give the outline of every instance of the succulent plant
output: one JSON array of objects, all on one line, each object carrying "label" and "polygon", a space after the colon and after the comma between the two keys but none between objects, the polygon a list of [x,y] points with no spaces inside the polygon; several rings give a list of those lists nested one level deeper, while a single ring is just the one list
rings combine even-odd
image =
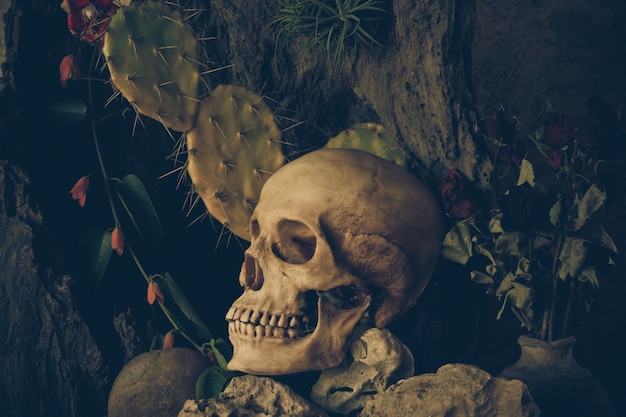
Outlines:
[{"label": "succulent plant", "polygon": [[325,147],[330,148],[343,148],[356,149],[366,151],[391,161],[401,167],[406,168],[407,164],[406,154],[391,135],[386,131],[382,125],[373,123],[360,123],[340,133],[328,141]]},{"label": "succulent plant", "polygon": [[232,85],[220,85],[207,97],[202,101],[195,126],[187,135],[187,172],[192,181],[194,189],[202,199],[210,214],[236,235],[249,241],[248,222],[259,197],[261,189],[267,178],[286,162],[281,145],[281,132],[270,109],[260,96],[244,87]]},{"label": "succulent plant", "polygon": [[199,105],[198,93],[200,76],[197,58],[197,38],[192,30],[185,24],[178,10],[172,9],[162,1],[149,0],[117,9],[116,13],[112,16],[105,35],[102,49],[111,77],[112,83],[131,104],[136,111],[161,122],[169,129],[182,132],[190,130],[193,126]]}]

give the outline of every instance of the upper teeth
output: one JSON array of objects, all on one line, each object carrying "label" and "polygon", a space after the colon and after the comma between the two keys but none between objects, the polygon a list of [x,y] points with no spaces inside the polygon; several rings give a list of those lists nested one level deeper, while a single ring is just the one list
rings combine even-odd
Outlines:
[{"label": "upper teeth", "polygon": [[227,313],[225,318],[229,323],[229,332],[233,333],[237,333],[250,336],[263,337],[294,338],[301,337],[313,332],[314,328],[309,327],[309,317],[303,314],[275,314],[265,311],[259,311],[246,308],[239,308],[231,307]]}]

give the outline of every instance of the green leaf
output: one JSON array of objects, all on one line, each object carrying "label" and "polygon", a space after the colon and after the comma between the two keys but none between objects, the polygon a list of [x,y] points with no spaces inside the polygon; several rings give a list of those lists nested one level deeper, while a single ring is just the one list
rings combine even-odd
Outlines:
[{"label": "green leaf", "polygon": [[234,375],[234,372],[226,371],[216,366],[213,366],[208,368],[200,374],[196,381],[196,400],[208,399],[213,398],[217,398],[227,384]]},{"label": "green leaf", "polygon": [[576,277],[582,268],[584,262],[587,254],[587,240],[578,238],[567,237],[564,242],[559,256],[560,265],[558,273],[560,279],[564,280],[567,276]]},{"label": "green leaf", "polygon": [[212,351],[216,358],[218,365],[224,370],[228,369],[227,366],[228,363],[232,357],[232,351],[230,345],[221,338],[216,339],[212,339],[209,343]]},{"label": "green leaf", "polygon": [[533,326],[532,321],[534,316],[533,303],[533,297],[531,288],[515,280],[515,276],[509,272],[503,280],[496,292],[496,296],[501,300],[502,305],[497,315],[497,319],[501,319],[502,315],[508,306],[519,320],[523,326],[530,330]]},{"label": "green leaf", "polygon": [[187,334],[199,344],[203,344],[212,340],[213,338],[210,332],[205,325],[200,317],[179,288],[170,274],[166,272],[162,275],[156,275],[153,279],[159,286],[164,298],[164,307],[169,315],[175,322],[178,327]]},{"label": "green leaf", "polygon": [[561,201],[560,199],[550,208],[549,213],[549,218],[550,222],[553,226],[557,227],[559,226],[562,207]]},{"label": "green leaf", "polygon": [[518,180],[516,185],[519,186],[527,182],[531,187],[535,187],[535,176],[533,166],[527,159],[522,159],[520,168],[520,172]]},{"label": "green leaf", "polygon": [[501,222],[503,216],[502,213],[498,213],[491,218],[489,222],[488,228],[490,232],[490,233],[495,234],[503,233],[504,231],[502,227]]},{"label": "green leaf", "polygon": [[578,230],[585,224],[586,220],[590,218],[592,214],[603,206],[606,199],[607,195],[596,186],[596,184],[592,184],[580,200],[576,205],[576,217],[574,220],[574,230]]},{"label": "green leaf", "polygon": [[581,282],[589,282],[594,290],[599,290],[599,282],[596,274],[596,270],[594,266],[590,266],[582,269],[577,279]]},{"label": "green leaf", "polygon": [[496,238],[495,243],[495,251],[503,254],[517,257],[522,256],[520,249],[520,243],[522,239],[526,240],[524,235],[519,232],[504,232]]},{"label": "green leaf", "polygon": [[606,231],[602,225],[593,228],[590,233],[590,240],[611,251],[616,254],[619,254],[617,247],[612,238]]},{"label": "green leaf", "polygon": [[83,121],[86,116],[87,110],[87,105],[82,100],[68,97],[56,97],[52,98],[48,98],[44,104],[43,108],[44,118],[51,122],[62,123],[75,123]]},{"label": "green leaf", "polygon": [[149,351],[151,351],[158,350],[163,348],[164,340],[164,336],[161,334],[155,334],[152,341]]},{"label": "green leaf", "polygon": [[116,192],[132,224],[142,239],[147,242],[156,246],[161,240],[163,235],[160,219],[144,186],[140,179],[132,174],[128,174],[121,182],[116,184]]},{"label": "green leaf", "polygon": [[480,284],[484,284],[489,285],[494,283],[495,282],[493,278],[487,273],[486,273],[479,271],[471,271],[470,274],[470,279],[474,282]]},{"label": "green leaf", "polygon": [[472,241],[469,227],[466,223],[460,222],[454,225],[444,238],[442,246],[441,257],[460,264],[464,266],[472,255]]},{"label": "green leaf", "polygon": [[111,244],[111,231],[104,231],[97,229],[90,229],[81,236],[79,244],[80,248],[79,250],[83,273],[90,279],[94,281],[96,290],[98,288],[108,265],[113,250]]}]

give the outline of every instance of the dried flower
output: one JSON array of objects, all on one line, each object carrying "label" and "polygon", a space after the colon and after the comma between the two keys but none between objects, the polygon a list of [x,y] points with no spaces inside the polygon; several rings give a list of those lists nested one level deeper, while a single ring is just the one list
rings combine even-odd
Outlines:
[{"label": "dried flower", "polygon": [[451,169],[447,177],[442,182],[440,188],[443,203],[446,210],[450,217],[457,219],[466,219],[471,217],[477,213],[479,209],[478,199],[475,192],[468,179],[464,176],[456,169]]},{"label": "dried flower", "polygon": [[80,207],[84,207],[86,200],[87,192],[90,185],[90,181],[88,176],[83,176],[78,180],[70,191],[73,200],[78,200],[78,202]]},{"label": "dried flower", "polygon": [[544,142],[553,149],[559,149],[567,145],[570,141],[574,132],[574,128],[573,123],[569,116],[559,112],[557,112],[549,116],[544,125]]},{"label": "dried flower", "polygon": [[546,156],[547,158],[547,162],[551,167],[556,169],[556,168],[560,167],[563,161],[563,155],[561,151],[557,149],[553,149],[548,151]]},{"label": "dried flower", "polygon": [[[582,322],[590,307],[589,296],[600,285],[595,272],[609,265],[618,251],[610,236],[598,222],[588,222],[605,204],[607,197],[597,170],[589,169],[598,163],[596,154],[591,154],[602,126],[587,125],[588,129],[576,130],[570,118],[546,103],[528,137],[546,158],[531,161],[524,156],[518,168],[508,165],[504,171],[514,177],[495,176],[491,211],[478,212],[469,223],[462,219],[453,225],[444,239],[442,257],[466,266],[470,279],[478,283],[489,286],[488,292],[496,296],[501,305],[497,318],[509,309],[533,336],[547,340],[553,340],[571,335]],[[451,217],[456,217],[468,197],[469,188],[460,173],[453,169],[441,186],[443,202]],[[501,157],[513,165],[512,152],[515,148],[514,141],[506,144],[498,139],[499,151],[506,151]],[[568,146],[572,140],[576,140],[577,146]],[[590,259],[589,253],[601,255]],[[605,115],[611,113],[602,109]]]},{"label": "dried flower", "polygon": [[122,231],[118,228],[116,227],[113,231],[111,237],[111,243],[113,250],[115,250],[120,257],[123,253],[125,240],[124,242],[124,235]]},{"label": "dried flower", "polygon": [[157,301],[162,304],[163,302],[164,304],[164,297],[157,283],[156,282],[152,282],[148,284],[147,295],[147,300],[150,305],[153,305],[155,301]]}]

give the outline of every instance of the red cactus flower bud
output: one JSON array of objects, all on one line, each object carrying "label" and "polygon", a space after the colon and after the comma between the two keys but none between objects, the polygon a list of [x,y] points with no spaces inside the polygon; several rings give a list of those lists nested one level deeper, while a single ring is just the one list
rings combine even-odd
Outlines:
[{"label": "red cactus flower bud", "polygon": [[163,343],[163,349],[166,349],[171,348],[174,346],[175,338],[174,333],[170,331],[165,335]]},{"label": "red cactus flower bud", "polygon": [[157,283],[156,282],[152,282],[148,285],[147,294],[147,300],[150,305],[153,305],[155,301],[157,301],[162,304],[163,302],[164,304],[164,297]]},{"label": "red cactus flower bud", "polygon": [[112,233],[111,238],[111,243],[113,250],[115,250],[120,257],[123,253],[124,249],[124,235],[122,231],[118,228],[115,228]]},{"label": "red cactus flower bud", "polygon": [[75,59],[73,55],[66,55],[62,60],[59,67],[60,75],[60,80],[61,84],[65,89],[68,80],[75,80],[81,77],[80,71]]},{"label": "red cactus flower bud", "polygon": [[87,176],[83,176],[78,180],[70,191],[73,200],[78,200],[78,202],[80,207],[84,207],[88,190],[90,185],[90,181]]}]

